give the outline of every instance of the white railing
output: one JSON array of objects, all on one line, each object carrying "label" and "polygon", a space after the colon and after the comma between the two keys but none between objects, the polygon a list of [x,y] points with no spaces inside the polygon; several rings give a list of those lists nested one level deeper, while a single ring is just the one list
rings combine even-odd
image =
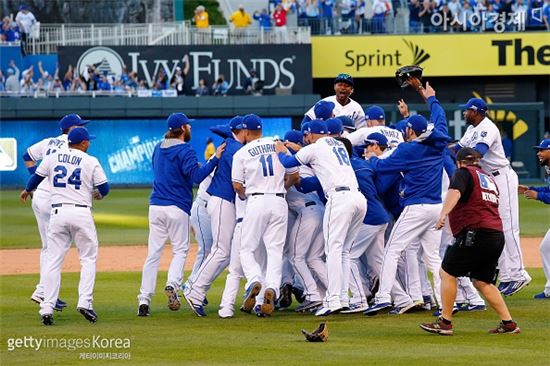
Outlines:
[{"label": "white railing", "polygon": [[199,29],[192,27],[186,22],[172,23],[118,24],[41,24],[38,34],[29,41],[29,52],[36,54],[45,54],[57,52],[57,46],[103,46],[185,45],[232,44],[272,44],[277,43],[310,44],[310,27],[301,27],[287,28],[284,32],[280,30],[263,31],[256,27],[252,27],[242,30],[226,26],[214,26],[204,29]]}]

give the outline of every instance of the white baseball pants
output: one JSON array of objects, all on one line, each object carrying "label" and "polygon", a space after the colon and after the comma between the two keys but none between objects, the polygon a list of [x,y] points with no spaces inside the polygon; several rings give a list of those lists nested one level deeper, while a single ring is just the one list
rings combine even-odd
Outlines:
[{"label": "white baseball pants", "polygon": [[547,280],[545,287],[544,292],[547,296],[550,296],[550,230],[548,230],[540,246],[540,251],[543,265],[543,269]]},{"label": "white baseball pants", "polygon": [[47,232],[50,219],[51,207],[50,195],[49,192],[39,189],[37,189],[33,195],[32,200],[32,207],[36,220],[41,240],[40,265],[40,278],[33,295],[33,297],[44,297],[44,285],[43,285],[45,273],[44,272],[46,266],[48,242]]},{"label": "white baseball pants", "polygon": [[201,197],[197,196],[191,208],[190,225],[193,230],[196,241],[197,239],[198,249],[195,262],[191,273],[189,277],[189,281],[194,281],[200,267],[209,254],[210,253],[213,241],[210,216],[208,213],[207,206],[208,200]]}]

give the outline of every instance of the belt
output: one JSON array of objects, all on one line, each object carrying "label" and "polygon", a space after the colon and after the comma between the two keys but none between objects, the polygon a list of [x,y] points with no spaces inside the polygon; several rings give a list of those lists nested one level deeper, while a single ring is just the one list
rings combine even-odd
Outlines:
[{"label": "belt", "polygon": [[83,208],[88,208],[88,206],[86,205],[77,204],[63,203],[59,203],[55,204],[52,204],[51,207],[54,208],[65,206],[69,206]]},{"label": "belt", "polygon": [[509,170],[511,168],[509,167],[505,167],[499,170],[496,170],[492,172],[491,173],[492,176],[496,177],[502,174],[505,174],[505,170]]},{"label": "belt", "polygon": [[243,218],[237,218],[236,223],[242,223],[243,222]]},{"label": "belt", "polygon": [[[251,196],[264,195],[268,195],[272,193],[252,193]],[[284,198],[285,196],[285,194],[283,193],[275,193],[274,195],[278,196],[276,197],[280,197]]]},{"label": "belt", "polygon": [[316,202],[312,201],[307,202],[305,203],[305,207],[307,207],[311,206],[316,205]]},{"label": "belt", "polygon": [[351,189],[349,187],[345,186],[340,186],[342,187],[337,187],[333,189],[337,192],[344,191],[350,191]]}]

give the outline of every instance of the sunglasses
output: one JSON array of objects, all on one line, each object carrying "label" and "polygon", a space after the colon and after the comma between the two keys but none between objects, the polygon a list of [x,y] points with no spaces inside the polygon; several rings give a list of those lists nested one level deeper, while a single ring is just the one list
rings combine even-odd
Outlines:
[{"label": "sunglasses", "polygon": [[353,78],[348,74],[342,73],[341,73],[337,75],[336,79],[345,79],[345,80]]}]

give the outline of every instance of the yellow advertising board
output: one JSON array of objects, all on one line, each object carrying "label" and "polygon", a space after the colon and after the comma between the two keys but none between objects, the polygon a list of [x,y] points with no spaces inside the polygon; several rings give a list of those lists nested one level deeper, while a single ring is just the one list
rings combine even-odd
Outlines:
[{"label": "yellow advertising board", "polygon": [[479,76],[502,75],[550,75],[550,33],[540,32],[529,33],[412,35],[350,36],[312,37],[312,69],[314,78],[332,78],[339,73],[347,73],[355,77],[392,77],[400,66],[416,64],[425,68],[424,76]]}]

